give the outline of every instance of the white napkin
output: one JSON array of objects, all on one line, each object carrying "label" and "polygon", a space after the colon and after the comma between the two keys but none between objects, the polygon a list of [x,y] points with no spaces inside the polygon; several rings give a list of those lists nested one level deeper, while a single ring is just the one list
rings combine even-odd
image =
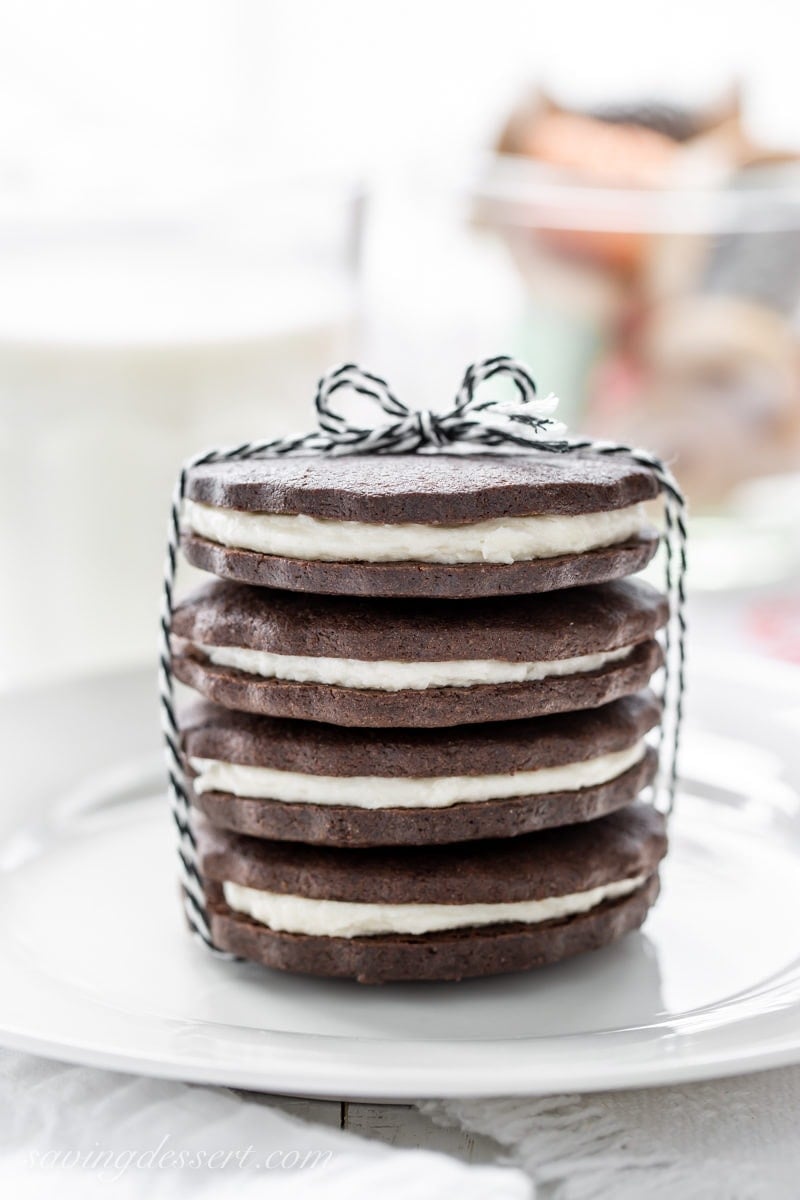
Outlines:
[{"label": "white napkin", "polygon": [[422,1102],[418,1108],[438,1122],[494,1137],[531,1179],[511,1167],[472,1166],[426,1150],[398,1150],[325,1126],[311,1124],[233,1092],[67,1065],[23,1054],[3,1053],[0,1059],[0,1184],[12,1183],[15,1200],[46,1200],[109,1193],[123,1200],[144,1195],[180,1200],[185,1195],[246,1198],[274,1194],[296,1200],[351,1200],[355,1197],[479,1200],[637,1200],[795,1200],[800,1194],[800,1067],[682,1087],[537,1098]]},{"label": "white napkin", "polygon": [[[206,1088],[68,1065],[9,1051],[0,1055],[0,1184],[14,1185],[0,1189],[15,1200],[47,1200],[110,1194],[117,1198],[212,1196],[216,1199],[274,1196],[295,1200],[353,1200],[380,1195],[381,1200],[446,1200],[449,1196],[463,1200],[528,1200],[532,1186],[520,1171],[503,1167],[471,1166],[438,1153],[421,1150],[397,1150],[335,1129],[311,1124],[224,1089]],[[180,1169],[176,1164],[182,1152],[186,1160]]]},{"label": "white napkin", "polygon": [[535,1182],[539,1200],[683,1200],[796,1200],[800,1195],[800,1068],[792,1067],[758,1074],[678,1087],[526,1099],[507,1099],[427,1102],[418,1106],[436,1121],[491,1136],[508,1148],[510,1159],[525,1168]]}]

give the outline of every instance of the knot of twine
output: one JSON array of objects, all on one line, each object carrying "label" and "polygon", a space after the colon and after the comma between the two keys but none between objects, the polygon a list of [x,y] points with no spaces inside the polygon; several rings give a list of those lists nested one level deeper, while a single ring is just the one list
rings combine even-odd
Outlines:
[{"label": "knot of twine", "polygon": [[[554,395],[538,398],[535,382],[525,366],[509,356],[496,356],[467,368],[451,408],[443,412],[411,409],[394,394],[385,380],[352,363],[342,365],[320,378],[315,399],[319,430],[327,440],[326,452],[335,454],[406,453],[468,445],[488,446],[515,445],[528,448],[534,442],[541,448],[562,448],[567,443],[553,441],[565,432],[565,427],[552,417],[559,401]],[[353,425],[345,415],[334,407],[333,398],[346,389],[374,402],[392,420],[369,426]],[[517,402],[488,399],[481,401],[478,393],[482,384],[501,375],[508,377],[517,389]],[[497,416],[503,420],[499,427],[491,420]]]}]

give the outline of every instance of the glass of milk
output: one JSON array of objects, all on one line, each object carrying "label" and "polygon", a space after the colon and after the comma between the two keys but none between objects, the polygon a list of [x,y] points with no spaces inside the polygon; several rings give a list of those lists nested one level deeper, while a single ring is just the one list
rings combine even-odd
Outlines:
[{"label": "glass of milk", "polygon": [[315,382],[323,370],[353,353],[361,194],[353,185],[328,180],[294,184],[261,184],[159,212],[40,214],[35,217],[0,212],[0,550],[5,585],[0,591],[0,687],[153,660],[169,496],[180,462],[196,450],[308,428]]}]

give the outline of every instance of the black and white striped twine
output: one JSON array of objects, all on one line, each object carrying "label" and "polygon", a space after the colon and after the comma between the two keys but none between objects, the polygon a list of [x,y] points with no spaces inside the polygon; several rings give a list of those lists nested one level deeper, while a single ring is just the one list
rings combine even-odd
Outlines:
[{"label": "black and white striped twine", "polygon": [[[197,848],[189,817],[190,802],[175,705],[170,639],[182,507],[189,470],[200,464],[297,455],[337,455],[465,452],[472,448],[503,452],[536,451],[570,454],[586,450],[598,455],[624,458],[650,470],[657,480],[664,500],[665,588],[671,608],[665,632],[664,719],[661,735],[661,790],[667,815],[674,805],[685,680],[685,643],[686,509],[683,495],[667,465],[649,452],[616,442],[555,436],[563,429],[551,416],[555,400],[538,398],[534,381],[525,366],[508,356],[499,356],[468,366],[450,411],[411,410],[393,394],[385,380],[353,364],[344,364],[321,378],[314,398],[319,429],[305,434],[211,450],[189,459],[182,467],[171,502],[161,608],[159,689],[162,724],[167,758],[170,802],[177,833],[185,911],[192,931],[219,957],[234,957],[214,948],[203,889],[197,867]],[[348,390],[374,401],[391,420],[371,427],[354,426],[332,403],[337,393]],[[478,400],[479,386],[500,375],[514,383],[519,401]]]}]

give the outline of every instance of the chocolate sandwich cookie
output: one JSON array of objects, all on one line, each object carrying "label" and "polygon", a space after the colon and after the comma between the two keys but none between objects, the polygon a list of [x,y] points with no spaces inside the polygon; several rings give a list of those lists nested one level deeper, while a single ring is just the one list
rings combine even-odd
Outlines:
[{"label": "chocolate sandwich cookie", "polygon": [[219,581],[209,584],[178,606],[173,617],[173,665],[176,676],[211,700],[236,710],[352,726],[434,727],[512,719],[595,707],[644,688],[663,657],[654,636],[669,614],[666,599],[642,581],[621,581],[523,597],[515,596],[456,601],[319,596],[257,588]]},{"label": "chocolate sandwich cookie", "polygon": [[461,598],[555,590],[623,577],[641,570],[654,554],[658,539],[645,514],[642,503],[658,495],[658,482],[648,470],[631,463],[590,454],[569,456],[543,452],[522,456],[396,455],[282,458],[197,465],[188,471],[182,521],[184,553],[192,565],[238,582],[322,594]]},{"label": "chocolate sandwich cookie", "polygon": [[200,874],[207,897],[213,941],[219,948],[274,968],[313,975],[353,978],[363,983],[421,980],[451,980],[531,969],[606,944],[641,925],[658,892],[658,866],[666,850],[664,818],[648,805],[635,805],[589,824],[530,835],[520,839],[400,850],[332,850],[246,838],[202,824],[198,831]]},{"label": "chocolate sandwich cookie", "polygon": [[647,691],[592,710],[517,721],[434,729],[356,729],[236,713],[202,701],[182,716],[182,737],[195,805],[216,825],[257,837],[331,846],[422,845],[516,836],[547,827],[588,821],[630,803],[655,775],[656,755],[644,737],[660,719],[660,706]]}]

